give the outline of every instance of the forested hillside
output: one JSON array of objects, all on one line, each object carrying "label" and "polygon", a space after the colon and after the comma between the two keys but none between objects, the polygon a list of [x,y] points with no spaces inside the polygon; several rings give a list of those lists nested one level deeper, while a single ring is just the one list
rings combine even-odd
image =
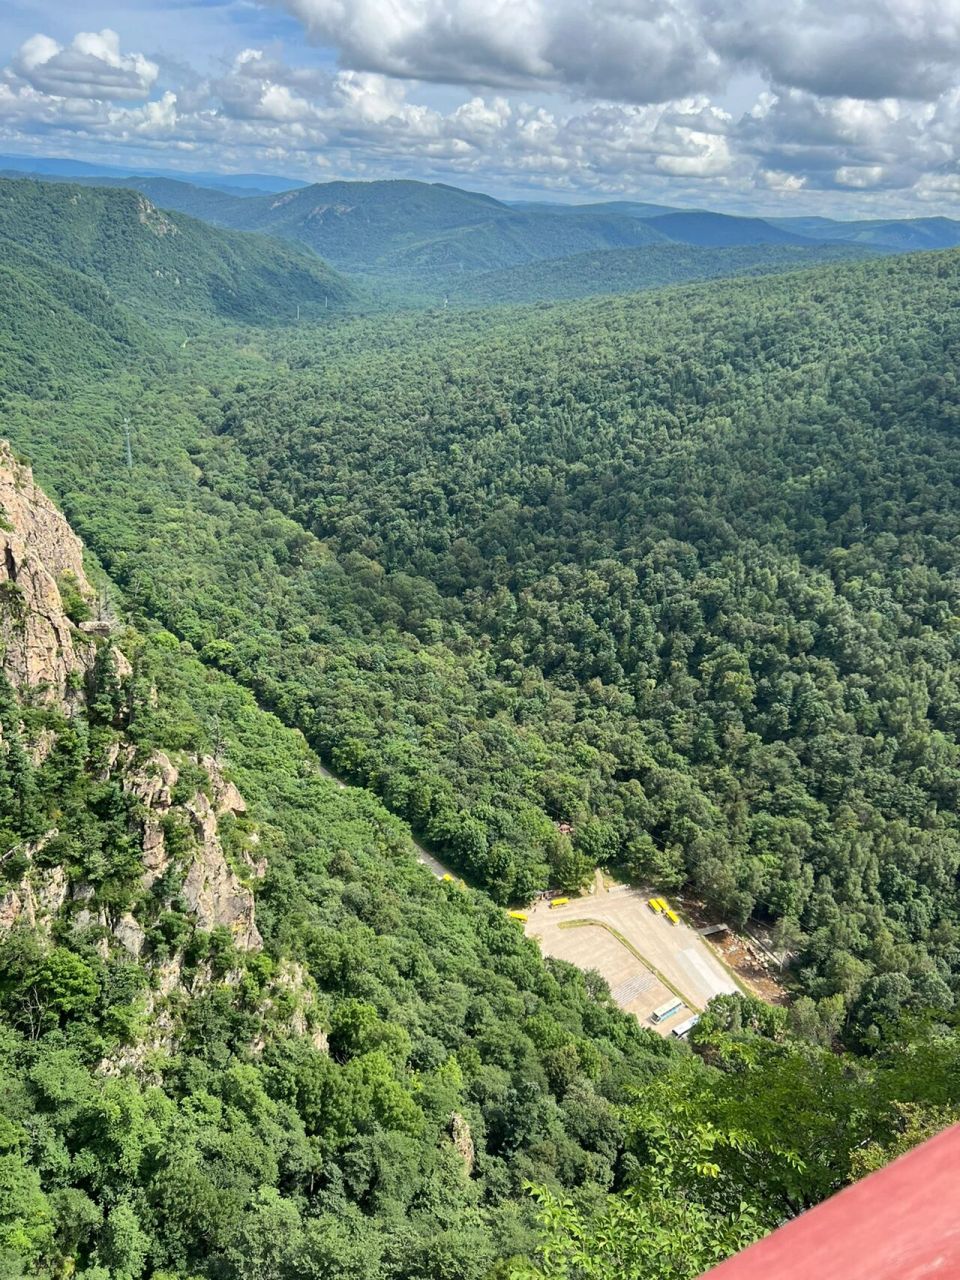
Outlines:
[{"label": "forested hillside", "polygon": [[[0,455],[0,1274],[24,1280],[572,1280],[683,1280],[960,1116],[956,994],[960,977],[956,523],[960,254],[920,255],[557,306],[329,317],[289,328],[200,323],[236,241],[204,227],[192,289],[163,296],[163,324],[143,325],[137,239],[171,250],[150,209],[109,231],[113,195],[138,210],[138,194],[97,194],[94,215],[64,187],[63,202],[18,228],[7,215],[0,285],[0,425],[85,540],[86,552],[11,452]],[[688,1045],[662,1041],[617,1010],[599,977],[544,958],[500,906],[547,884],[575,889],[598,863],[666,891],[686,885],[728,920],[763,919],[793,954],[789,1008],[724,996],[708,1009]],[[410,826],[471,882],[440,882],[415,861]],[[355,786],[322,775],[320,757]]]},{"label": "forested hillside", "polygon": [[[675,211],[634,202],[565,206],[530,202],[508,205],[481,194],[437,184],[406,181],[315,184],[275,195],[246,196],[164,178],[115,177],[104,180],[103,186],[137,189],[158,208],[176,210],[220,226],[256,231],[306,246],[345,271],[418,291],[432,291],[471,301],[501,302],[578,297],[718,276],[776,270],[878,252],[870,239],[843,249],[822,232],[814,239],[756,218],[740,218],[705,212]],[[72,185],[96,188],[95,177]]]},{"label": "forested hillside", "polygon": [[960,224],[956,220],[943,217],[933,217],[896,220],[878,219],[847,222],[815,217],[770,218],[775,226],[809,238],[851,242],[873,247],[901,252],[932,249],[947,249],[960,244]]},{"label": "forested hillside", "polygon": [[668,887],[691,883],[717,911],[740,921],[753,913],[776,923],[800,953],[798,976],[811,996],[844,998],[858,1035],[872,1037],[891,1012],[952,1001],[957,972],[954,615],[958,615],[945,545],[953,496],[951,364],[958,260],[948,254],[688,289],[546,312],[384,317],[209,352],[209,378],[218,383],[233,361],[232,388],[184,391],[179,412],[171,389],[137,394],[137,484],[124,482],[117,426],[97,428],[99,391],[56,410],[60,438],[77,440],[77,463],[54,457],[35,408],[11,416],[11,430],[55,478],[84,534],[141,606],[248,684],[346,775],[375,789],[426,838],[504,902],[551,882],[573,887],[599,861]]},{"label": "forested hillside", "polygon": [[298,302],[305,315],[345,304],[352,294],[347,283],[315,256],[262,237],[216,232],[200,221],[161,211],[136,192],[0,178],[0,245],[8,262],[17,250],[26,250],[48,263],[93,277],[136,314],[166,320],[175,317],[287,323],[294,319]]},{"label": "forested hillside", "polygon": [[493,272],[482,272],[459,280],[442,282],[442,291],[451,304],[498,305],[509,303],[576,300],[598,295],[630,293],[645,289],[724,277],[763,275],[870,256],[870,250],[854,245],[827,243],[820,245],[754,245],[714,248],[676,244],[653,244],[637,249],[601,250],[548,261],[542,261]]},{"label": "forested hillside", "polygon": [[93,374],[114,371],[125,363],[153,364],[164,355],[146,326],[133,313],[118,306],[101,280],[65,268],[8,241],[3,243],[0,264],[0,404],[12,393],[58,397]]},{"label": "forested hillside", "polygon": [[439,883],[415,863],[406,833],[366,792],[345,792],[321,776],[301,737],[285,730],[226,678],[215,676],[168,632],[139,633],[104,621],[71,533],[4,447],[0,452],[2,516],[0,723],[5,746],[0,761],[0,1273],[16,1276],[179,1277],[343,1276],[483,1276],[498,1255],[531,1249],[532,1207],[522,1203],[522,1180],[607,1188],[622,1146],[620,1107],[628,1084],[656,1070],[667,1049],[571,967],[547,967],[516,925],[482,896]]},{"label": "forested hillside", "polygon": [[[227,664],[256,682],[352,777],[368,783],[502,898],[520,897],[552,877],[573,884],[593,862],[622,863],[666,886],[692,882],[717,910],[741,920],[758,911],[801,941],[801,978],[813,995],[842,994],[867,1032],[881,1011],[953,999],[957,913],[955,598],[948,546],[955,470],[949,432],[956,413],[952,375],[957,258],[931,257],[689,291],[491,323],[488,316],[392,327],[392,349],[373,356],[372,333],[350,327],[329,340],[318,368],[308,342],[286,345],[295,376],[268,377],[222,403],[220,431],[248,457],[244,476],[221,446],[195,454],[211,488],[234,501],[266,499],[329,542],[341,572],[324,569],[326,608],[311,587],[298,645],[271,651],[201,595],[170,604],[182,628],[214,626]],[[555,822],[574,824],[573,849],[556,832]]]},{"label": "forested hillside", "polygon": [[715,248],[765,244],[780,245],[802,245],[806,237],[759,218],[740,217],[705,211],[688,211],[684,210],[659,215],[646,220],[646,225],[671,240],[690,245]]},{"label": "forested hillside", "polygon": [[436,184],[396,181],[384,182],[319,184],[277,196],[238,201],[220,216],[224,224],[256,230],[307,245],[342,270],[369,275],[431,280],[439,273],[449,276],[497,268],[599,248],[642,245],[662,240],[642,222],[620,215],[598,214],[569,219],[555,214],[515,210],[485,195]]},{"label": "forested hillside", "polygon": [[79,545],[21,464],[0,447],[2,513],[0,835],[0,1268],[5,1277],[94,1280],[451,1280],[563,1280],[587,1257],[600,1280],[687,1278],[960,1115],[957,1037],[947,1022],[897,1027],[871,1061],[838,1057],[830,1045],[843,1009],[800,1000],[790,1015],[738,997],[721,998],[696,1028],[696,1054],[658,1039],[616,1009],[596,976],[542,960],[535,945],[483,895],[438,880],[414,862],[407,834],[366,791],[342,789],[322,775],[301,736],[284,728],[227,677],[213,673],[193,647],[152,624],[140,633],[118,623],[88,580]]}]

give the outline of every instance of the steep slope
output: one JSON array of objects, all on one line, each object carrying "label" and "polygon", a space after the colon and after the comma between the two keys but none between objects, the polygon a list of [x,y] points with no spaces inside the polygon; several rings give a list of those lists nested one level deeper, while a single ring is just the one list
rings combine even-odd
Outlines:
[{"label": "steep slope", "polygon": [[[64,178],[50,175],[27,175],[48,182],[70,183],[77,186],[137,190],[159,209],[176,211],[213,224],[228,224],[238,201],[254,196],[268,196],[268,192],[247,192],[212,188],[180,180],[148,175],[97,176]],[[0,177],[15,176],[9,173],[0,173]]]},{"label": "steep slope", "polygon": [[[188,760],[178,769],[163,751],[143,751],[125,731],[131,718],[123,696],[133,668],[111,639],[116,623],[102,608],[85,572],[81,544],[61,514],[36,485],[29,469],[0,441],[0,647],[7,777],[17,802],[5,812],[7,839],[28,836],[5,851],[4,872],[10,886],[0,900],[0,933],[8,934],[20,924],[51,927],[62,911],[73,916],[74,930],[98,929],[97,948],[106,957],[119,948],[139,958],[158,911],[170,911],[178,898],[190,927],[208,932],[223,927],[241,952],[261,949],[249,880],[265,870],[248,852],[241,854],[248,884],[226,863],[217,818],[245,813],[246,805],[212,758]],[[57,826],[44,825],[45,770],[62,769],[79,718],[88,719],[88,765],[127,817],[136,865],[97,865],[94,848],[81,849],[83,816],[57,804],[50,812]],[[185,955],[182,951],[164,959],[167,994],[178,984]],[[37,772],[32,782],[9,771],[21,750]],[[19,698],[25,718],[22,724],[11,718],[11,694]],[[151,903],[143,892],[164,881],[159,900]],[[154,1018],[154,1033],[160,1023],[170,1031],[171,1020]],[[74,858],[86,859],[86,871],[73,863]],[[148,1001],[147,1014],[157,1014],[156,1004]]]},{"label": "steep slope", "polygon": [[[317,348],[304,336],[284,344],[284,372],[223,398],[218,445],[195,450],[207,484],[232,502],[270,503],[313,532],[338,559],[292,589],[283,624],[307,628],[302,651],[263,639],[267,621],[230,623],[227,606],[192,590],[193,608],[232,647],[226,660],[270,695],[347,774],[372,786],[504,900],[552,882],[576,886],[595,862],[618,863],[668,886],[689,882],[729,920],[756,914],[797,940],[804,989],[848,1004],[850,1030],[873,1026],[879,1010],[952,1003],[960,984],[952,931],[960,917],[954,874],[960,855],[955,799],[957,599],[950,571],[957,460],[952,445],[959,256],[951,254],[892,259],[519,314],[449,312],[344,331]],[[194,624],[183,593],[165,607],[178,627]],[[247,457],[245,480],[229,442]]]},{"label": "steep slope", "polygon": [[245,200],[223,216],[232,225],[258,230],[306,244],[340,268],[372,274],[424,277],[440,272],[448,276],[614,245],[633,245],[657,240],[656,233],[642,229],[635,220],[617,215],[584,215],[573,220],[554,213],[528,213],[513,209],[487,196],[446,186],[407,181],[342,182],[317,185],[269,199]]},{"label": "steep slope", "polygon": [[[958,258],[946,255],[552,309],[351,319],[290,332],[210,329],[165,371],[63,368],[70,395],[9,392],[3,415],[127,595],[121,601],[22,466],[0,449],[0,619],[8,672],[0,686],[0,1274],[13,1280],[182,1280],[501,1280],[566,1280],[588,1260],[598,1279],[682,1280],[960,1115],[956,945],[957,591],[953,573]],[[436,879],[415,863],[407,829],[367,791],[324,778],[304,737],[261,711],[233,675],[494,885],[534,884],[538,858],[573,881],[623,839],[638,875],[692,876],[711,899],[743,911],[748,895],[773,889],[808,992],[789,1010],[729,996],[707,1010],[688,1050],[653,1040],[616,1010],[598,978],[548,963],[485,895]],[[134,414],[134,467],[128,471],[115,428],[121,412]],[[137,632],[114,621],[125,603],[139,614]]]},{"label": "steep slope", "polygon": [[93,374],[105,375],[135,362],[144,367],[154,364],[160,356],[157,342],[145,324],[118,305],[102,282],[55,264],[8,241],[3,243],[0,264],[0,406],[6,397],[15,393],[63,398],[78,381]]},{"label": "steep slope", "polygon": [[661,237],[632,218],[618,212],[584,210],[571,219],[553,209],[529,212],[506,206],[488,196],[438,184],[408,181],[342,182],[315,185],[267,197],[242,198],[166,180],[149,178],[117,178],[110,184],[138,189],[160,206],[205,218],[220,226],[256,231],[305,245],[340,268],[365,274],[428,280],[440,274],[446,278],[591,249],[659,242]]},{"label": "steep slope", "polygon": [[116,299],[142,315],[164,318],[204,317],[267,322],[291,318],[298,302],[305,312],[346,304],[351,294],[347,283],[314,256],[263,238],[221,232],[183,215],[163,213],[137,192],[15,180],[0,180],[0,244],[13,244],[51,262],[85,274],[105,284]]},{"label": "steep slope", "polygon": [[[81,544],[22,463],[0,444],[0,1173],[0,1273],[7,1277],[186,1275],[215,1280],[306,1274],[409,1280],[435,1274],[435,1257],[469,1280],[480,1280],[499,1257],[532,1251],[532,1209],[521,1204],[524,1178],[570,1188],[609,1185],[622,1144],[618,1120],[623,1082],[656,1070],[670,1050],[615,1008],[604,991],[567,967],[548,966],[505,913],[459,884],[443,884],[416,863],[407,833],[367,793],[339,787],[323,775],[300,735],[287,731],[168,632],[123,628],[88,581]],[[591,1108],[608,1133],[599,1152],[586,1117]]]}]

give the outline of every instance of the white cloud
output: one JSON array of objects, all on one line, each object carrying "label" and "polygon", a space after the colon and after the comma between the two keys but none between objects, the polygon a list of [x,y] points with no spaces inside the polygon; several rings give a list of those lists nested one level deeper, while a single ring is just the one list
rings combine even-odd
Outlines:
[{"label": "white cloud", "polygon": [[570,90],[586,96],[640,103],[660,102],[715,83],[720,62],[702,37],[695,5],[685,0],[390,0],[274,0],[301,20],[312,39],[338,48],[342,65],[402,78],[488,86]]},{"label": "white cloud", "polygon": [[[817,0],[743,1],[716,0],[706,17],[705,0],[592,0],[577,7],[567,0],[392,0],[286,0],[326,39],[338,33],[341,67],[290,65],[277,46],[243,48],[212,77],[124,48],[114,31],[80,34],[65,47],[43,33],[28,39],[0,73],[0,138],[25,150],[40,137],[45,150],[73,150],[139,147],[142,155],[173,148],[203,157],[204,167],[266,168],[309,176],[415,176],[515,192],[536,189],[573,194],[632,195],[678,203],[851,211],[919,207],[954,211],[960,195],[960,87],[953,83],[930,99],[880,92],[884,77],[874,74],[859,94],[819,91],[784,81],[827,77],[833,53],[818,51],[827,10]],[[899,31],[906,55],[887,77],[936,90],[947,55],[929,53],[934,28],[951,49],[950,6],[927,0],[877,0],[873,44],[866,40],[861,0],[837,0],[845,6],[835,39],[864,38],[863,61]],[[691,79],[711,83],[732,67],[763,67],[753,107],[733,113],[708,89],[686,90]],[[410,78],[455,73],[465,85],[459,95]],[[806,18],[811,22],[800,45],[782,42]],[[567,85],[567,94],[534,92]],[[734,13],[754,13],[752,27]]]},{"label": "white cloud", "polygon": [[704,37],[725,63],[756,67],[773,83],[822,95],[872,99],[891,97],[933,99],[955,82],[960,51],[960,7],[955,0],[775,0],[720,0],[702,5]]},{"label": "white cloud", "polygon": [[878,186],[882,183],[884,176],[884,168],[880,164],[870,166],[842,166],[835,171],[834,179],[838,186],[860,189],[870,188]]},{"label": "white cloud", "polygon": [[829,95],[872,99],[893,96],[933,99],[954,83],[960,54],[960,6],[956,0],[707,0],[390,0],[271,0],[299,19],[312,39],[337,49],[343,66],[411,79],[555,90],[635,103],[660,102],[698,91],[711,91],[735,69],[756,68],[774,84]]},{"label": "white cloud", "polygon": [[947,95],[936,104],[887,98],[879,101],[820,97],[799,89],[766,95],[737,125],[737,145],[755,156],[762,170],[774,170],[804,178],[806,188],[866,190],[881,187],[906,191],[918,188],[925,173],[952,166],[959,156],[960,108],[956,94]]},{"label": "white cloud", "polygon": [[158,66],[139,53],[121,54],[118,34],[108,28],[97,33],[83,32],[76,35],[70,45],[65,47],[46,35],[36,34],[23,44],[13,62],[11,70],[38,91],[55,96],[109,100],[141,99],[147,96],[159,73]]}]

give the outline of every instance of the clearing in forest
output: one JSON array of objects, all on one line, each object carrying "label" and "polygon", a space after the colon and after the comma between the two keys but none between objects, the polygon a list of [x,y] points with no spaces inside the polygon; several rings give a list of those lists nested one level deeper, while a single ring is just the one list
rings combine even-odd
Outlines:
[{"label": "clearing in forest", "polygon": [[[604,977],[618,1006],[636,1016],[641,1023],[665,1035],[692,1013],[700,1013],[713,996],[742,989],[697,932],[682,920],[675,924],[650,909],[648,895],[623,884],[607,889],[598,877],[594,892],[554,908],[544,899],[527,910],[526,935],[537,939],[544,954],[567,961],[584,970],[595,969]],[[674,996],[682,998],[683,1008],[659,1025],[650,1023],[651,1013]]]}]

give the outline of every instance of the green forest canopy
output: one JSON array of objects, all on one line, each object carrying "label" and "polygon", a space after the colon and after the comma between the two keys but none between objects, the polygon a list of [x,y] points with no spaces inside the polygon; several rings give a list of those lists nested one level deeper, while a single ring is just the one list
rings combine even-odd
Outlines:
[{"label": "green forest canopy", "polygon": [[[183,1013],[183,1049],[149,1080],[102,1075],[98,1062],[136,1038],[138,997],[152,961],[116,969],[88,939],[64,932],[51,953],[21,935],[3,944],[0,1246],[10,1275],[247,1280],[298,1276],[580,1276],[587,1255],[600,1276],[688,1276],[954,1118],[960,1099],[953,1006],[957,977],[955,450],[957,256],[934,255],[545,309],[342,319],[287,332],[208,328],[186,347],[150,340],[90,277],[46,278],[25,254],[14,265],[20,288],[47,291],[47,313],[4,345],[3,432],[29,453],[140,625],[127,639],[135,683],[123,701],[93,689],[84,720],[45,765],[0,778],[8,844],[60,813],[82,872],[106,895],[125,892],[124,802],[96,784],[98,754],[111,737],[182,753],[222,748],[264,834],[270,870],[257,900],[266,953],[245,960],[242,986],[217,985]],[[665,1045],[618,1012],[595,979],[543,960],[484,894],[445,889],[413,864],[403,827],[369,791],[504,902],[549,882],[573,885],[598,861],[668,888],[689,882],[725,915],[775,920],[800,954],[791,1011],[721,1000],[698,1027],[694,1052]],[[273,965],[298,962],[320,990],[333,1055],[284,1039],[252,1053]],[[453,1111],[467,1119],[478,1154],[469,1179],[448,1140]],[[4,742],[43,728],[3,693]],[[310,748],[291,728],[365,790],[342,791],[319,777]],[[40,988],[52,1013],[36,1037],[22,1015],[24,992]],[[134,418],[134,468],[124,468],[120,419]],[[525,1186],[535,1186],[542,1215],[538,1244]]]}]

